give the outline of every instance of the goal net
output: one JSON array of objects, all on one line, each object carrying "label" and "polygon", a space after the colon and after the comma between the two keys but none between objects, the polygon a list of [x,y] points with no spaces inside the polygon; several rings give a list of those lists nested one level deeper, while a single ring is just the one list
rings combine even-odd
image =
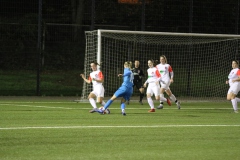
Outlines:
[{"label": "goal net", "polygon": [[[165,55],[169,64],[172,66],[174,73],[174,82],[170,87],[173,93],[178,99],[213,100],[225,99],[229,86],[225,84],[225,83],[232,68],[231,67],[232,60],[239,58],[239,40],[240,36],[236,35],[204,34],[176,33],[156,32],[125,31],[114,30],[98,30],[94,31],[89,31],[85,32],[86,38],[86,45],[84,74],[88,77],[91,71],[90,62],[95,61],[101,64],[100,68],[104,75],[105,79],[104,78],[105,97],[112,96],[114,92],[118,89],[122,82],[122,78],[118,78],[118,74],[123,72],[123,65],[125,61],[132,61],[134,65],[134,60],[137,59],[140,61],[140,66],[143,70],[146,76],[143,79],[143,83],[147,78],[147,71],[148,67],[147,62],[150,59],[159,60],[160,55]],[[82,98],[86,99],[88,95],[92,90],[92,86],[84,82],[82,92]],[[133,96],[139,94],[135,88]]]}]

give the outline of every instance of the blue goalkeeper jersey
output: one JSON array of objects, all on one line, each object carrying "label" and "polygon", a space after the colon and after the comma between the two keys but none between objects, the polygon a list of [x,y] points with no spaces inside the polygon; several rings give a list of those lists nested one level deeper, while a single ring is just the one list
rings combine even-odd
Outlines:
[{"label": "blue goalkeeper jersey", "polygon": [[124,74],[122,75],[123,77],[123,81],[122,86],[127,86],[125,87],[132,88],[133,87],[133,83],[134,75],[130,69],[129,68],[125,68],[124,70]]}]

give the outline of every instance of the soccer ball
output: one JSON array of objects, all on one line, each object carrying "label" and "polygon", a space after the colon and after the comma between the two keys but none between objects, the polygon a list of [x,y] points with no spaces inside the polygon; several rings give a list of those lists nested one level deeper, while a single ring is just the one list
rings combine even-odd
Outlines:
[{"label": "soccer ball", "polygon": [[[104,107],[102,106],[98,108],[100,109],[98,110],[103,110]],[[105,110],[103,114],[106,114],[106,112]]]},{"label": "soccer ball", "polygon": [[[103,114],[110,114],[110,110],[108,109],[106,109]],[[104,107],[102,106],[98,108],[100,109],[98,110],[103,110]]]}]

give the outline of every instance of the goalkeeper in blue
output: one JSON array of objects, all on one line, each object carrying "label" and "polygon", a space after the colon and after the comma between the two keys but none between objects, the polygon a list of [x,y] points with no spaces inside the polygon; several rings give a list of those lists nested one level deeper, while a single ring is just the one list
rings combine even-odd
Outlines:
[{"label": "goalkeeper in blue", "polygon": [[121,112],[123,116],[126,116],[125,109],[125,102],[129,100],[133,92],[133,82],[134,76],[131,70],[132,64],[132,62],[128,61],[124,63],[124,73],[122,74],[118,74],[119,77],[123,77],[123,82],[122,84],[114,94],[100,110],[99,108],[98,112],[101,114],[104,114],[104,111],[108,109],[108,108],[116,98],[122,97],[121,102]]}]

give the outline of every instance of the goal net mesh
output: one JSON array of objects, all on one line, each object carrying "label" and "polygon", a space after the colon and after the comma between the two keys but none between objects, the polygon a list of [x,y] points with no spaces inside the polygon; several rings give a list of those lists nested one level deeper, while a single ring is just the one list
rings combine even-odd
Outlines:
[{"label": "goal net mesh", "polygon": [[[225,99],[229,86],[225,84],[225,82],[231,69],[232,60],[236,59],[238,55],[239,45],[238,37],[222,35],[192,34],[181,34],[153,32],[115,31],[111,31],[103,30],[99,36],[97,31],[89,31],[85,32],[86,38],[85,66],[84,71],[85,76],[88,77],[91,71],[90,62],[98,60],[101,64],[100,68],[104,75],[104,79],[105,97],[112,96],[122,83],[122,78],[118,78],[118,74],[123,72],[123,65],[125,61],[132,61],[134,67],[134,60],[137,59],[140,61],[140,66],[144,72],[143,83],[147,78],[147,71],[148,67],[147,62],[150,59],[159,60],[160,55],[165,55],[167,58],[167,62],[172,66],[174,73],[174,82],[170,86],[171,91],[178,99],[213,100]],[[82,99],[86,99],[88,95],[92,90],[92,86],[84,82],[82,92]],[[133,96],[137,96],[140,94],[135,88]]]}]

